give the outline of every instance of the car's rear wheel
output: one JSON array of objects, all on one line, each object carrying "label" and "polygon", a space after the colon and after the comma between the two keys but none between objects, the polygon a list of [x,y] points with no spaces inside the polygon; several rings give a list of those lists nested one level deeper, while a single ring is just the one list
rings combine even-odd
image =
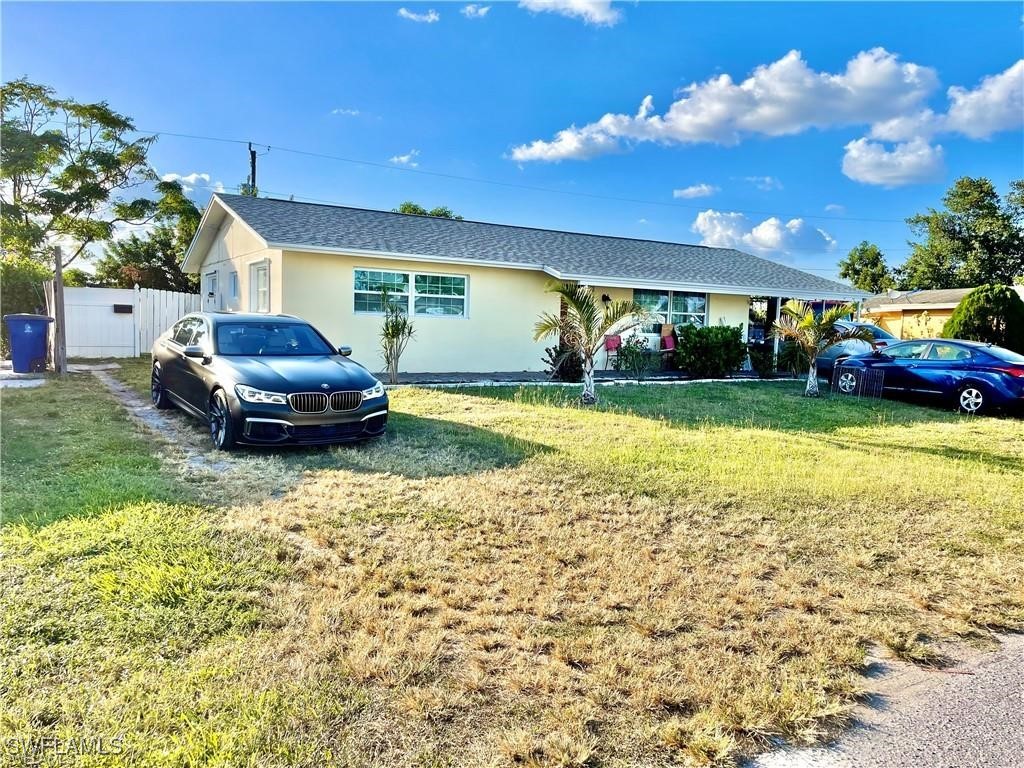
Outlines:
[{"label": "car's rear wheel", "polygon": [[163,386],[160,375],[160,367],[154,366],[152,370],[151,379],[151,400],[154,406],[158,409],[170,409],[172,405],[166,390]]},{"label": "car's rear wheel", "polygon": [[852,394],[856,391],[858,382],[856,374],[848,370],[840,370],[838,374],[837,388],[841,392],[848,395]]},{"label": "car's rear wheel", "polygon": [[978,414],[983,412],[987,405],[987,398],[985,393],[979,385],[970,384],[960,388],[957,395],[957,405],[960,412],[970,414]]},{"label": "car's rear wheel", "polygon": [[236,442],[234,427],[224,390],[217,389],[212,395],[209,407],[209,423],[211,439],[214,448],[227,451],[234,449]]}]

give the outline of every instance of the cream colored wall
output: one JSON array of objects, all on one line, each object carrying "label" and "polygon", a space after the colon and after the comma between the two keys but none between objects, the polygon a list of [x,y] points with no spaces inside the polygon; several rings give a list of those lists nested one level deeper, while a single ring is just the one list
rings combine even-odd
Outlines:
[{"label": "cream colored wall", "polygon": [[[205,256],[200,271],[203,308],[207,310],[217,310],[250,311],[251,269],[253,264],[266,260],[270,265],[270,313],[282,312],[282,253],[278,250],[264,248],[261,241],[257,238],[242,224],[229,216],[218,232]],[[207,295],[210,272],[217,272],[217,295],[211,300]],[[230,295],[230,275],[232,271],[237,272],[239,280],[239,290],[237,300]]]},{"label": "cream colored wall", "polygon": [[361,268],[468,276],[467,318],[413,316],[416,335],[401,358],[401,370],[408,372],[464,371],[469,372],[543,370],[543,349],[555,341],[533,342],[533,327],[542,312],[558,312],[559,300],[544,290],[550,278],[543,273],[523,270],[393,260],[287,251],[283,253],[283,312],[302,316],[326,334],[334,344],[352,346],[354,358],[375,372],[383,369],[379,339],[381,316],[353,313],[354,269]]}]

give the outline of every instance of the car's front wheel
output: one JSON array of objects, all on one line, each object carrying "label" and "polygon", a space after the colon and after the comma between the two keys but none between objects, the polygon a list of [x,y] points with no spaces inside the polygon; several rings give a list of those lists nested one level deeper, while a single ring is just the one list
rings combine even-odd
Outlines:
[{"label": "car's front wheel", "polygon": [[234,427],[224,390],[218,389],[212,395],[209,407],[209,423],[211,439],[214,448],[227,451],[233,449],[236,444],[236,439]]},{"label": "car's front wheel", "polygon": [[959,412],[970,414],[978,414],[983,412],[987,405],[987,397],[984,391],[980,386],[973,384],[964,385],[958,392],[957,397],[957,404]]},{"label": "car's front wheel", "polygon": [[838,375],[837,387],[840,392],[847,395],[854,394],[857,388],[858,383],[856,374],[849,370],[839,370]]},{"label": "car's front wheel", "polygon": [[154,406],[158,409],[168,409],[173,406],[161,381],[160,370],[158,366],[154,366],[152,370],[151,379],[151,400]]}]

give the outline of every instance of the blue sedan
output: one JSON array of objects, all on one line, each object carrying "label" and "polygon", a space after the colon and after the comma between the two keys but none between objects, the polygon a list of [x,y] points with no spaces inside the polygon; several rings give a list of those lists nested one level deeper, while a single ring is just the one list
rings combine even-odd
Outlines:
[{"label": "blue sedan", "polygon": [[839,391],[848,394],[857,391],[862,378],[870,371],[881,373],[883,392],[888,395],[928,399],[949,404],[966,413],[974,414],[996,409],[1003,409],[1024,412],[1024,356],[1003,348],[978,342],[940,339],[921,339],[894,344],[869,354],[854,356],[838,364],[836,386]]}]

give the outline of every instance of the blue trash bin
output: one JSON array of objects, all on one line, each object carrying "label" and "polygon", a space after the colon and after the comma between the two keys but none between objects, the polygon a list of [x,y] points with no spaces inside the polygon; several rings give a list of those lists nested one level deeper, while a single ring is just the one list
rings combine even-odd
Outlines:
[{"label": "blue trash bin", "polygon": [[19,373],[28,373],[46,370],[48,326],[54,319],[45,315],[25,314],[10,314],[3,317],[7,327],[9,336],[13,371]]}]

